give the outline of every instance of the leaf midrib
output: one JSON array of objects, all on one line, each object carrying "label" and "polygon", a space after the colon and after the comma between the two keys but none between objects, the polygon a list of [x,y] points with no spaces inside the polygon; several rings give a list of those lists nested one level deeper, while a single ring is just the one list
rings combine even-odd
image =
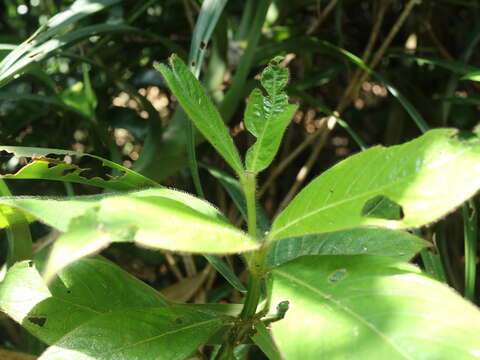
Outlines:
[{"label": "leaf midrib", "polygon": [[396,181],[378,187],[372,190],[360,193],[354,196],[334,202],[330,204],[317,209],[297,218],[278,229],[272,232],[269,237],[272,240],[277,240],[275,236],[283,231],[299,222],[317,214],[318,213],[333,207],[352,201],[370,194],[373,194],[411,179],[411,178],[416,176],[418,173],[431,170],[437,168],[457,159],[461,155],[469,150],[465,148],[465,150],[457,152],[454,157],[448,158],[446,162],[441,162],[437,165],[429,167],[428,166],[422,169],[421,170],[405,176]]},{"label": "leaf midrib", "polygon": [[[252,149],[254,149],[254,157],[252,163],[252,170],[255,171],[256,167],[256,163],[257,163],[260,152],[261,146],[265,138],[265,134],[267,129],[272,121],[274,117],[275,112],[274,111],[274,107],[277,106],[277,96],[280,94],[275,94],[276,96],[271,96],[269,97],[273,100],[272,111],[270,111],[265,122],[262,130],[260,136],[257,137],[257,140]],[[261,96],[262,105],[265,98],[263,94]]]},{"label": "leaf midrib", "polygon": [[221,322],[224,318],[216,318],[196,323],[183,327],[164,332],[158,335],[130,344],[112,350],[104,353],[98,354],[99,357],[122,351],[126,349],[140,345],[147,342],[154,341],[162,337],[180,332],[207,324],[214,322]]},{"label": "leaf midrib", "polygon": [[[239,171],[244,167],[241,165],[241,161],[238,155],[234,150],[233,143],[229,143],[225,136],[220,136],[216,140],[219,147],[223,149],[226,153],[228,153],[231,159],[225,159],[228,163],[233,162],[230,164],[234,169],[235,171]],[[198,118],[205,119],[201,122],[206,125],[210,132],[213,133],[217,132],[216,130],[215,121],[208,121],[208,117],[204,115],[204,111],[196,111],[195,109],[197,105],[190,100],[189,98],[184,96],[184,99],[189,103],[192,110],[196,113]],[[188,86],[184,86],[182,79],[180,79],[179,75],[176,70],[171,71],[170,69],[166,68],[166,70],[172,73],[180,88],[182,88],[183,92],[189,94]],[[220,115],[212,105],[210,115],[216,118],[221,123],[225,126],[223,120]],[[212,137],[212,145],[215,147],[213,139],[215,138],[209,135],[205,137]],[[207,98],[207,102],[210,100],[204,93],[203,95]],[[197,128],[199,126],[195,125]]]},{"label": "leaf midrib", "polygon": [[296,283],[301,286],[321,296],[324,300],[329,301],[333,303],[344,311],[351,316],[362,323],[370,329],[395,350],[399,354],[408,360],[415,360],[414,358],[410,357],[410,355],[402,351],[402,350],[397,344],[392,341],[384,334],[377,327],[362,316],[354,311],[346,305],[335,299],[331,296],[326,294],[304,281],[290,274],[277,269],[275,272],[286,279]]}]

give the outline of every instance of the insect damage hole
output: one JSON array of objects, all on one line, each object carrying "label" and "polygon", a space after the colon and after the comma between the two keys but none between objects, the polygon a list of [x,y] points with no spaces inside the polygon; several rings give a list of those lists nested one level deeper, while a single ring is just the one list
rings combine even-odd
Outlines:
[{"label": "insect damage hole", "polygon": [[328,281],[331,283],[337,283],[347,277],[347,270],[345,269],[339,269],[335,271],[328,276]]},{"label": "insect damage hole", "polygon": [[29,317],[28,320],[29,321],[34,324],[38,326],[43,327],[45,324],[47,320],[46,317]]},{"label": "insect damage hole", "polygon": [[404,214],[402,206],[387,197],[383,195],[378,195],[366,201],[361,211],[361,216],[366,217],[376,218],[390,220],[401,220],[404,218]]}]

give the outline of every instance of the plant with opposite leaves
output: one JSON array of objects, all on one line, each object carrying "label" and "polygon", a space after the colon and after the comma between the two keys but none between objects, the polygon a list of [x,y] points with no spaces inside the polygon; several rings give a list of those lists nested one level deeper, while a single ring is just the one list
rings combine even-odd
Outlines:
[{"label": "plant with opposite leaves", "polygon": [[[249,95],[244,121],[247,129],[256,139],[243,161],[219,113],[196,78],[179,58],[173,54],[169,65],[157,66],[175,96],[196,127],[232,168],[242,188],[244,199],[236,199],[246,216],[248,233],[236,228],[212,205],[189,194],[162,187],[134,172],[105,161],[105,166],[114,166],[124,174],[109,181],[83,178],[74,167],[68,181],[89,183],[106,188],[135,191],[68,198],[0,197],[0,226],[10,228],[12,242],[9,267],[0,286],[0,309],[50,346],[39,359],[44,360],[71,359],[186,359],[205,345],[212,345],[202,355],[214,359],[233,359],[238,345],[255,343],[269,359],[475,359],[480,357],[480,311],[443,284],[434,280],[408,261],[430,244],[404,230],[429,224],[444,216],[475,194],[480,187],[480,140],[477,136],[461,137],[455,129],[435,129],[407,143],[387,148],[376,146],[338,163],[308,184],[275,219],[270,227],[260,215],[256,202],[256,175],[269,166],[278,151],[282,136],[296,110],[284,91],[289,75],[276,58],[262,72],[260,81],[264,90],[256,89]],[[244,304],[212,304],[194,305],[174,303],[101,257],[88,257],[112,243],[127,241],[156,249],[214,255],[241,254],[250,270]],[[53,246],[47,264],[30,259],[21,250],[21,230],[33,220],[40,220],[63,233]],[[42,174],[59,181],[66,164],[49,156],[57,150],[2,147],[6,151],[33,158],[28,169],[9,176],[13,179]],[[234,287],[245,292],[242,282],[219,259],[210,256],[217,268]]]}]

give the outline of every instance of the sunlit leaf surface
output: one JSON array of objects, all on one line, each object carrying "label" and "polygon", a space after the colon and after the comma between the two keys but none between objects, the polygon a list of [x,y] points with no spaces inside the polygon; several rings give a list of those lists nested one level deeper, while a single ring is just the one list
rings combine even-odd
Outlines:
[{"label": "sunlit leaf surface", "polygon": [[64,269],[48,288],[32,261],[26,261],[18,263],[8,270],[5,279],[0,286],[0,309],[41,340],[48,344],[52,344],[73,329],[99,315],[113,310],[137,306],[150,307],[166,306],[170,303],[157,291],[122,270],[117,266],[105,260],[99,259],[84,259]]},{"label": "sunlit leaf surface", "polygon": [[[401,145],[386,148],[377,146],[342,161],[319,176],[302,190],[275,220],[269,236],[271,240],[317,233],[330,232],[366,225],[397,229],[417,227],[433,222],[450,212],[477,192],[480,186],[480,140],[476,137],[468,139],[460,138],[455,129],[435,129],[414,140]],[[393,208],[378,210],[369,206],[380,197],[388,199]],[[392,209],[396,211],[395,215],[390,213]]]},{"label": "sunlit leaf surface", "polygon": [[470,303],[463,299],[450,288],[421,274],[419,268],[384,257],[365,255],[349,256],[306,256],[285,264],[274,270],[272,306],[287,299],[290,303],[285,319],[271,324],[274,337],[285,359],[321,359],[338,360],[342,359],[361,360],[368,359],[377,360],[478,359],[480,355],[480,342],[478,336],[480,329],[480,312]]},{"label": "sunlit leaf surface", "polygon": [[203,311],[185,306],[181,308],[134,308],[111,312],[97,317],[93,320],[75,329],[52,346],[41,356],[38,360],[88,360],[141,359],[157,359],[184,360],[203,344],[217,331],[231,323],[231,319],[213,312]]}]

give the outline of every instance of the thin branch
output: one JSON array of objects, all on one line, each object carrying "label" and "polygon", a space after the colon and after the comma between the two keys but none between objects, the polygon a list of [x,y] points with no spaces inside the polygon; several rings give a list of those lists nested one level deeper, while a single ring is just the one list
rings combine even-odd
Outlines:
[{"label": "thin branch", "polygon": [[327,6],[325,7],[323,11],[319,16],[311,25],[306,32],[306,35],[310,35],[316,31],[317,29],[323,22],[334,8],[338,2],[338,0],[331,0]]},{"label": "thin branch", "polygon": [[[281,204],[285,205],[296,193],[305,180],[312,168],[313,164],[317,161],[318,157],[335,125],[335,117],[332,122],[328,122],[326,126],[320,128],[315,132],[321,134],[321,138],[315,145],[308,159],[297,174],[296,180],[291,189],[283,200]],[[370,66],[373,69],[379,64],[385,52],[393,39],[396,35],[415,5],[419,3],[419,0],[410,0],[393,26],[382,44],[373,57]],[[353,98],[349,96],[344,98],[338,106],[336,112],[338,116],[350,105],[353,100]],[[369,74],[363,71],[363,74],[352,88],[354,89],[361,84],[368,78]],[[352,92],[354,95],[355,91]]]}]

